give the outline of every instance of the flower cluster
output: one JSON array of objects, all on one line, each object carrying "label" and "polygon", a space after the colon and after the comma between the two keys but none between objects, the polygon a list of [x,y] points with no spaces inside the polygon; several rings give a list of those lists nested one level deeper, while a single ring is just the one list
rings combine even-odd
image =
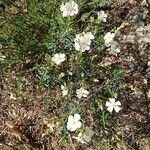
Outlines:
[{"label": "flower cluster", "polygon": [[[86,90],[82,87],[76,90],[76,97],[79,99],[83,98],[82,97],[86,98],[89,94],[90,92]],[[61,85],[61,89],[62,95],[63,97],[69,94],[67,93],[69,92],[67,86],[65,85]]]},{"label": "flower cluster", "polygon": [[78,6],[73,0],[69,0],[71,1],[64,3],[66,4],[62,3],[62,4],[60,8],[60,9],[63,13],[63,17],[72,16],[78,13]]},{"label": "flower cluster", "polygon": [[[89,51],[91,46],[91,43],[94,38],[94,35],[90,32],[84,32],[80,34],[77,34],[74,40],[74,47],[76,51],[82,52]],[[114,42],[115,35],[114,33],[108,32],[104,37],[105,42],[105,46],[111,49],[111,54],[116,55],[120,52],[120,48],[118,43],[115,40]],[[72,0],[68,1],[70,2],[62,3],[60,9],[63,13],[63,17],[72,16],[78,13],[78,5]],[[81,120],[81,116],[77,113],[73,115],[69,115],[67,122],[67,130],[73,132],[80,128],[81,128],[82,124]],[[79,137],[73,137],[79,141],[79,142],[84,143],[90,142],[93,135],[94,135],[94,131],[88,127],[86,127],[84,133],[80,132],[78,136]],[[121,104],[120,102],[115,100],[115,98],[109,98],[109,102],[108,100],[105,105],[110,113],[114,112],[112,111],[119,112],[121,109]],[[59,65],[66,60],[66,55],[61,53],[57,53],[52,57],[52,61],[57,65]],[[79,99],[88,97],[88,96],[90,92],[82,87],[80,87],[80,88],[76,90],[76,97]],[[107,14],[103,11],[101,11],[97,13],[98,17],[98,21],[102,22],[106,22],[107,16]],[[63,97],[67,95],[68,95],[68,89],[66,86],[66,84],[62,85],[61,84],[61,89],[62,95]]]},{"label": "flower cluster", "polygon": [[76,35],[76,37],[74,41],[75,41],[75,48],[78,52],[79,51],[83,52],[87,50],[87,51],[90,50],[91,40],[95,38],[94,37],[92,33],[91,32],[87,32],[87,33],[84,32],[81,34]]},{"label": "flower cluster", "polygon": [[[80,115],[76,113],[77,114],[71,115],[68,117],[67,126],[67,130],[72,131],[74,131],[80,128],[81,128],[82,124],[80,120],[81,118],[81,116]],[[120,101],[116,101],[115,98],[109,98],[109,101],[106,102],[106,106],[108,111],[111,113],[113,112],[113,110],[118,113],[121,109],[121,105]],[[94,134],[94,133],[90,128],[86,128],[86,132],[83,134],[80,133],[78,136],[79,137],[74,137],[82,143],[86,142],[90,142],[91,138]],[[87,90],[86,93],[88,93]],[[83,88],[82,90],[84,91]]]},{"label": "flower cluster", "polygon": [[[75,45],[74,45],[76,50],[79,51],[83,52],[87,50],[90,50],[91,40],[95,38],[94,37],[92,33],[90,32],[84,33],[84,32],[81,34],[76,35],[76,37],[74,41],[75,41]],[[57,65],[59,65],[66,60],[66,55],[62,53],[58,53],[56,54],[52,57],[52,61]]]}]

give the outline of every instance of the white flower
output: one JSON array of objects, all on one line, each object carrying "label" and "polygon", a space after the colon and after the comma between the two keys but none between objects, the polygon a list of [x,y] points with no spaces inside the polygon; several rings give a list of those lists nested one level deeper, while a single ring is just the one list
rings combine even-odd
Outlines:
[{"label": "white flower", "polygon": [[71,131],[75,131],[76,130],[82,126],[82,124],[80,120],[81,119],[80,115],[76,113],[76,114],[73,115],[75,116],[71,115],[69,116],[68,119],[67,126],[67,130]]},{"label": "white flower", "polygon": [[118,53],[120,53],[120,47],[118,43],[119,42],[112,41],[110,45],[111,46],[110,49],[111,51],[109,52],[113,55],[117,56]]},{"label": "white flower", "polygon": [[94,132],[91,128],[87,127],[86,128],[84,135],[83,133],[83,138],[86,142],[90,142],[92,137],[93,137],[94,133]]},{"label": "white flower", "polygon": [[92,136],[93,138],[94,132],[91,128],[87,127],[86,128],[84,133],[79,132],[81,133],[78,134],[78,137],[72,137],[74,138],[78,141],[82,143],[83,144],[90,142],[91,142],[91,140]]},{"label": "white flower", "polygon": [[66,55],[64,54],[59,53],[55,54],[52,58],[52,60],[55,64],[59,65],[66,60]]},{"label": "white flower", "polygon": [[78,6],[73,0],[69,0],[71,1],[64,3],[66,4],[62,3],[62,6],[61,4],[60,9],[63,13],[63,17],[72,16],[78,13]]},{"label": "white flower", "polygon": [[68,94],[68,90],[66,86],[62,85],[61,84],[61,88],[63,97],[67,95]]},{"label": "white flower", "polygon": [[115,36],[115,34],[110,32],[109,32],[104,36],[105,44],[108,48],[109,47],[113,41]]},{"label": "white flower", "polygon": [[115,103],[115,98],[109,98],[109,101],[106,102],[106,106],[108,111],[111,113],[112,113],[113,109],[117,112],[119,112],[121,110],[121,106],[120,108],[121,104],[120,101],[116,101]]},{"label": "white flower", "polygon": [[87,97],[89,95],[89,91],[85,90],[82,86],[81,88],[76,90],[77,97],[79,98],[79,99],[83,97]]},{"label": "white flower", "polygon": [[74,41],[75,41],[75,49],[78,51],[85,52],[83,51],[90,50],[91,40],[95,38],[94,37],[92,33],[90,32],[84,33],[84,32],[81,34],[76,35],[76,37]]},{"label": "white flower", "polygon": [[99,12],[97,12],[98,17],[98,21],[106,22],[107,14],[102,10]]}]

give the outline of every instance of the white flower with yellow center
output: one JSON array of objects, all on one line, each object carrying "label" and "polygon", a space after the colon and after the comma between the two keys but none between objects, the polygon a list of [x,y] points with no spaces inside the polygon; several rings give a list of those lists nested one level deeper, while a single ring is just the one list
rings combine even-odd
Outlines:
[{"label": "white flower with yellow center", "polygon": [[121,105],[120,101],[115,101],[115,98],[109,98],[109,101],[106,102],[106,106],[108,111],[109,111],[111,114],[114,109],[116,113],[117,112],[118,113],[121,109]]},{"label": "white flower with yellow center", "polygon": [[95,38],[94,37],[92,33],[90,32],[84,33],[84,32],[81,34],[76,35],[76,37],[74,41],[75,41],[75,45],[74,45],[76,50],[79,51],[83,52],[87,50],[90,50],[91,40]]},{"label": "white flower with yellow center", "polygon": [[67,85],[61,85],[61,88],[63,97],[67,95],[68,94],[68,90],[66,86]]},{"label": "white flower with yellow center", "polygon": [[62,6],[61,4],[60,9],[63,13],[63,17],[72,16],[78,13],[78,7],[77,2],[76,4],[73,0],[69,0],[71,1],[64,3],[66,4],[62,3]]},{"label": "white flower with yellow center", "polygon": [[115,34],[110,32],[108,32],[104,37],[105,43],[106,48],[107,47],[111,46],[111,44],[114,40]]},{"label": "white flower with yellow center", "polygon": [[80,120],[81,119],[80,115],[76,113],[76,114],[73,115],[75,116],[71,115],[69,116],[68,119],[67,126],[67,130],[71,131],[75,131],[76,130],[82,126],[82,124]]},{"label": "white flower with yellow center", "polygon": [[66,60],[66,55],[61,53],[59,53],[55,54],[52,58],[52,61],[57,65],[59,65]]},{"label": "white flower with yellow center", "polygon": [[101,22],[106,22],[107,16],[107,14],[102,10],[99,12],[97,12],[98,17],[98,21],[100,22],[103,21]]},{"label": "white flower with yellow center", "polygon": [[83,97],[85,98],[86,97],[89,95],[89,91],[85,90],[82,86],[81,88],[76,90],[76,94],[78,95],[76,95],[79,99]]}]

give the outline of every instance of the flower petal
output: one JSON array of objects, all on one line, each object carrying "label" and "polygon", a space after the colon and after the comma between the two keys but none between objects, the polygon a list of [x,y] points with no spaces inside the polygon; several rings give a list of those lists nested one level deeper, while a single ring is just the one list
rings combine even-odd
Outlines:
[{"label": "flower petal", "polygon": [[116,101],[115,104],[119,106],[121,106],[121,105],[120,101]]},{"label": "flower petal", "polygon": [[111,114],[113,110],[113,106],[111,106],[106,109],[108,110]]},{"label": "flower petal", "polygon": [[114,104],[115,102],[115,98],[109,98],[110,103]]},{"label": "flower petal", "polygon": [[74,120],[73,116],[71,114],[68,118],[68,122],[73,122]]},{"label": "flower petal", "polygon": [[76,129],[80,128],[82,125],[83,124],[79,121],[77,122],[76,123]]},{"label": "flower petal", "polygon": [[74,120],[77,121],[78,121],[82,118],[81,117],[80,115],[76,113],[74,116]]},{"label": "flower petal", "polygon": [[72,125],[68,122],[67,123],[67,130],[71,130]]},{"label": "flower petal", "polygon": [[111,103],[107,101],[105,105],[107,107],[109,107],[113,105]]},{"label": "flower petal", "polygon": [[70,129],[70,131],[75,131],[76,129],[76,127],[72,125]]},{"label": "flower petal", "polygon": [[88,35],[89,39],[94,39],[94,35],[90,32],[87,32],[87,37]]},{"label": "flower petal", "polygon": [[117,113],[122,109],[118,106],[115,106],[114,109]]}]

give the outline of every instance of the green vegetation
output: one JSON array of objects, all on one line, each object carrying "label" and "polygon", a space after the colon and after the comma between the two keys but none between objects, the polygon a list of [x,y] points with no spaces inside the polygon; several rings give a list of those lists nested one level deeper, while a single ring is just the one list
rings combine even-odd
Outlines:
[{"label": "green vegetation", "polygon": [[[58,145],[62,145],[70,149],[75,148],[85,149],[89,146],[92,150],[109,150],[112,145],[116,148],[123,145],[124,143],[115,130],[117,126],[118,114],[115,108],[117,106],[120,111],[120,100],[122,105],[120,94],[129,88],[124,79],[125,72],[117,59],[118,55],[111,55],[111,46],[107,47],[104,38],[107,32],[115,31],[117,27],[108,29],[107,22],[99,22],[97,12],[104,9],[108,12],[112,1],[108,0],[77,0],[79,12],[72,16],[63,17],[63,13],[60,9],[62,2],[66,3],[68,0],[28,0],[1,0],[0,5],[1,9],[0,38],[0,67],[3,76],[13,73],[13,75],[8,75],[8,78],[5,82],[9,85],[9,80],[13,83],[13,87],[10,83],[9,93],[13,92],[17,98],[13,105],[8,106],[11,112],[25,109],[36,114],[33,118],[25,111],[26,115],[20,115],[20,118],[31,119],[36,118],[37,130],[40,133],[34,133],[35,130],[25,130],[26,124],[23,130],[24,134],[33,140],[33,137],[40,143],[46,142],[52,145],[56,150]],[[91,48],[84,51],[77,50],[76,41],[77,35],[82,36],[90,32],[94,38],[88,39],[83,38],[81,44],[86,45]],[[81,115],[73,124],[78,124],[77,130],[69,129],[69,117],[75,114]],[[115,98],[117,104],[113,104],[114,111],[111,111],[106,104],[111,98]],[[89,127],[95,133],[88,140],[82,135],[86,135],[86,127]],[[62,59],[54,60],[55,54],[66,54],[61,63],[57,64]],[[24,142],[27,145],[33,145],[29,142]],[[43,121],[46,117],[48,123]],[[54,124],[51,130],[50,125]],[[35,134],[31,137],[30,133]],[[80,122],[82,126],[78,127]],[[11,110],[12,106],[16,107]],[[18,140],[22,143],[24,141]],[[108,23],[112,21],[110,19]],[[9,105],[6,100],[7,105]]]}]

